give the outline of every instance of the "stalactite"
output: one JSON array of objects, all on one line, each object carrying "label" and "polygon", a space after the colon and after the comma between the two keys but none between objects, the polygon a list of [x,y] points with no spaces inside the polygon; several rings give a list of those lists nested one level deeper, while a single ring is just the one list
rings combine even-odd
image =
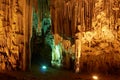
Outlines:
[{"label": "stalactite", "polygon": [[[120,33],[119,31],[120,19],[120,13],[119,15],[120,10],[119,1],[117,0],[80,0],[65,0],[61,1],[59,0],[55,0],[57,1],[53,1],[55,7],[53,8],[52,6],[51,10],[51,14],[53,23],[52,28],[55,30],[53,30],[56,34],[61,35],[62,38],[63,36],[63,40],[65,39],[69,40],[70,38],[74,38],[74,42],[76,40],[75,37],[76,32],[76,28],[79,24],[81,26],[82,40],[81,39],[82,45],[82,50],[83,55],[95,55],[100,56],[98,55],[103,55],[102,53],[109,53],[109,51],[107,52],[106,48],[105,47],[109,48],[113,46],[110,45],[114,45],[117,43],[113,42],[115,39],[115,35],[117,36],[116,38],[117,40]],[[91,62],[92,63],[87,62],[86,65],[87,63],[90,67],[90,71],[92,71],[92,69],[93,63]],[[96,62],[94,63],[97,64],[96,70],[99,66],[98,64],[101,62],[98,63]],[[90,45],[88,47],[88,43],[89,41]],[[75,42],[72,43],[76,46]],[[98,49],[103,49],[101,51]],[[63,6],[58,6],[58,5],[62,5]],[[99,51],[96,52],[96,50],[99,50]],[[119,42],[118,40],[115,42]],[[119,52],[120,51],[116,52],[119,53]],[[58,42],[59,44],[59,39]],[[89,69],[88,66],[87,68]],[[104,51],[105,49],[105,52]]]},{"label": "stalactite", "polygon": [[84,2],[82,0],[82,5],[81,14],[80,18],[81,16],[82,25],[81,23],[82,27],[83,30],[81,31],[85,31],[85,19],[84,15],[85,17],[84,11],[85,13],[84,9],[85,11],[84,6]]}]

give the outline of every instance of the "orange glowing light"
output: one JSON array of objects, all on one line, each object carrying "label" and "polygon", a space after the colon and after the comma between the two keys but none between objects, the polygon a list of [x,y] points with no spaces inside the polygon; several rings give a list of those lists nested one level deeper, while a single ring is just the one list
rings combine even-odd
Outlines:
[{"label": "orange glowing light", "polygon": [[98,80],[98,77],[94,75],[91,77],[95,80]]}]

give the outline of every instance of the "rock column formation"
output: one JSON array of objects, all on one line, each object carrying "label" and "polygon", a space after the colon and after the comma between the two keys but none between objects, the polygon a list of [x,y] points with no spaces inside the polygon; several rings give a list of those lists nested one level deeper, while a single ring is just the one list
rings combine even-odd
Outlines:
[{"label": "rock column formation", "polygon": [[25,70],[29,69],[30,65],[30,44],[29,46],[30,42],[31,28],[31,15],[32,9],[31,7],[32,1],[28,0],[0,0],[0,70]]},{"label": "rock column formation", "polygon": [[[69,46],[74,46],[72,45],[78,46],[74,43],[78,40],[75,37],[77,30],[78,29],[76,29],[78,25],[81,25],[81,35],[82,33],[81,42],[81,47],[82,49],[80,50],[82,55],[81,57],[85,55],[88,55],[84,57],[86,59],[87,56],[95,54],[94,55],[102,54],[105,49],[105,47],[102,51],[100,47],[99,50],[101,52],[90,52],[95,49],[92,48],[95,47],[99,45],[98,43],[102,44],[103,43],[102,47],[106,45],[104,44],[108,44],[109,46],[109,51],[111,46],[117,43],[113,40],[117,40],[117,42],[119,42],[120,18],[120,1],[118,0],[51,0],[50,9],[51,13],[52,25],[52,30],[54,35],[59,35],[59,37],[55,36],[55,41],[58,45],[58,43],[62,43],[64,40],[68,40],[73,44]],[[79,61],[75,60],[75,64],[80,61],[82,63],[81,59]],[[72,48],[68,47],[67,47],[68,50]],[[72,52],[76,54],[76,52],[77,51]],[[62,40],[59,38],[60,36],[62,39]],[[96,45],[94,45],[92,44],[96,43]],[[76,59],[77,58],[78,56],[74,58]],[[75,50],[76,50],[76,48],[75,46]],[[116,52],[119,53],[119,52],[120,51]]]}]

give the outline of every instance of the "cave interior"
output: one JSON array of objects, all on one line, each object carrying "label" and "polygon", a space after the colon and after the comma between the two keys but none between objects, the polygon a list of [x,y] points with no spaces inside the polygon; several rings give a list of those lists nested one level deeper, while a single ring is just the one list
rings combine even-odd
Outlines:
[{"label": "cave interior", "polygon": [[0,0],[0,71],[7,70],[30,70],[32,65],[42,65],[42,64],[56,68],[61,68],[69,70],[73,70],[76,72],[94,72],[111,73],[120,72],[120,9],[120,0]]}]

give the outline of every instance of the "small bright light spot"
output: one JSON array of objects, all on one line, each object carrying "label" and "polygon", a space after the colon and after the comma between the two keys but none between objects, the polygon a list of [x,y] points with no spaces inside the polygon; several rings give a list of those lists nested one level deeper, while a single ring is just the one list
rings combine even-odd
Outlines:
[{"label": "small bright light spot", "polygon": [[43,64],[42,69],[46,70],[44,69],[46,69],[48,68],[44,65]]},{"label": "small bright light spot", "polygon": [[98,80],[98,77],[94,75],[92,78],[95,80]]},{"label": "small bright light spot", "polygon": [[49,70],[46,68],[49,68],[45,65],[41,65],[40,68],[40,72],[44,73]]}]

